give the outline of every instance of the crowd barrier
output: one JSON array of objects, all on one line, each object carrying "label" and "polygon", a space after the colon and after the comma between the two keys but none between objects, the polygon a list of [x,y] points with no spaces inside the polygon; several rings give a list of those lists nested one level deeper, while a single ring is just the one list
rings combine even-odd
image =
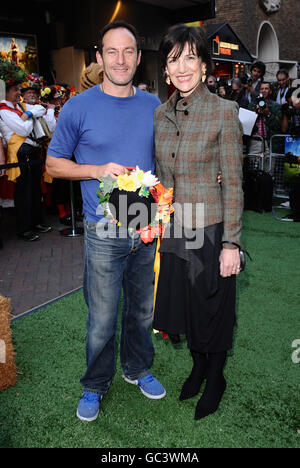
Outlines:
[{"label": "crowd barrier", "polygon": [[272,210],[273,215],[275,219],[281,221],[291,222],[294,220],[288,216],[278,216],[277,211],[281,209],[287,210],[286,209],[290,208],[289,203],[289,195],[285,173],[285,164],[286,160],[285,145],[286,138],[292,136],[285,134],[276,134],[271,137],[270,144],[270,155],[268,171],[273,177],[273,195],[277,200],[281,200],[281,203],[273,205]]},{"label": "crowd barrier", "polygon": [[285,164],[287,161],[285,146],[286,138],[292,138],[292,136],[288,134],[276,134],[271,137],[269,147],[265,148],[264,139],[259,136],[252,137],[246,151],[248,162],[247,168],[250,170],[264,170],[271,174],[273,179],[273,196],[276,204],[273,204],[272,211],[275,219],[282,221],[293,221],[293,219],[287,215],[282,217],[277,215],[277,210],[284,209],[289,209],[289,192],[285,172]]}]

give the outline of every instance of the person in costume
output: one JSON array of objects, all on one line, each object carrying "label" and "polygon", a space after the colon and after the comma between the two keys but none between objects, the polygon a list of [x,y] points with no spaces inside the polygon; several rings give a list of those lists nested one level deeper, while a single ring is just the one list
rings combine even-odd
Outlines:
[{"label": "person in costume", "polygon": [[[53,204],[56,208],[58,213],[60,223],[64,225],[70,226],[71,224],[70,190],[68,181],[58,178],[53,178],[51,194]],[[41,94],[42,104],[48,107],[47,114],[51,108],[54,113],[54,118],[55,122],[53,126],[53,132],[56,127],[58,117],[65,101],[66,92],[65,87],[58,85],[51,85],[42,89]]]},{"label": "person in costume", "polygon": [[[0,166],[5,164],[6,162],[6,158],[3,143],[2,139],[2,135],[0,132]],[[3,209],[1,205],[0,206],[0,227],[1,229],[2,211]],[[0,169],[0,178],[4,176],[5,174],[5,169]],[[0,239],[0,249],[3,248],[3,241],[1,236]],[[1,203],[1,199],[0,201]]]},{"label": "person in costume", "polygon": [[[140,166],[141,170],[154,172],[154,152],[153,111],[161,103],[157,97],[134,87],[132,83],[141,55],[137,31],[133,26],[121,21],[111,23],[102,30],[97,61],[104,71],[102,85],[97,84],[67,101],[61,111],[53,137],[48,150],[47,163],[47,172],[54,177],[81,181],[85,222],[85,250],[84,295],[88,308],[86,357],[87,369],[81,380],[84,392],[77,408],[77,417],[82,420],[91,421],[97,418],[101,400],[109,390],[115,371],[117,322],[119,302],[123,285],[124,297],[120,349],[121,363],[124,380],[139,387],[143,395],[154,400],[165,397],[165,389],[150,371],[154,355],[154,350],[151,336],[155,242],[145,244],[138,235],[133,237],[125,227],[116,226],[116,234],[106,233],[107,224],[102,223],[103,213],[99,212],[97,191],[103,178],[110,176],[114,179],[126,172],[126,167]],[[73,153],[77,161],[71,160]]]},{"label": "person in costume", "polygon": [[[222,99],[209,91],[203,82],[211,64],[208,44],[201,29],[182,25],[176,25],[169,29],[162,41],[161,50],[164,69],[176,89],[168,101],[156,109],[154,116],[156,159],[156,175],[164,186],[174,188],[174,218],[168,235],[163,237],[160,249],[161,261],[154,316],[153,327],[174,336],[185,334],[193,363],[191,374],[184,383],[179,398],[185,400],[198,394],[205,378],[206,384],[195,411],[195,419],[203,418],[217,409],[226,387],[226,381],[223,374],[227,353],[232,348],[233,330],[235,321],[236,277],[240,268],[240,257],[239,252],[243,203],[242,180],[242,133],[238,117],[238,107],[236,103]],[[217,182],[215,174],[222,170],[222,186]]]},{"label": "person in costume", "polygon": [[41,172],[42,164],[40,148],[38,143],[32,139],[31,135],[33,130],[34,118],[42,117],[46,112],[44,107],[40,105],[20,104],[20,83],[26,81],[26,75],[24,71],[9,60],[0,60],[0,78],[4,80],[6,84],[6,99],[1,101],[0,106],[0,129],[7,146],[7,163],[12,164],[19,164],[19,166],[7,169],[6,173],[9,180],[15,182],[14,193],[14,201],[17,225],[17,232],[19,237],[26,241],[33,241],[39,239],[38,233],[43,233],[51,231],[51,227],[43,224],[42,202],[41,191]]},{"label": "person in costume", "polygon": [[41,91],[43,87],[43,78],[36,74],[37,73],[33,73],[27,76],[27,81],[21,84],[21,89],[22,101],[27,104],[33,105],[42,103],[46,110],[46,111],[42,118],[44,119],[48,127],[50,133],[54,132],[56,125],[55,108],[55,104],[47,100],[42,102],[41,97]]},{"label": "person in costume", "polygon": [[[2,165],[6,164],[6,160],[5,153],[4,149],[3,142],[2,134],[0,132],[0,165]],[[1,177],[5,175],[5,169],[0,169],[0,177]]]}]

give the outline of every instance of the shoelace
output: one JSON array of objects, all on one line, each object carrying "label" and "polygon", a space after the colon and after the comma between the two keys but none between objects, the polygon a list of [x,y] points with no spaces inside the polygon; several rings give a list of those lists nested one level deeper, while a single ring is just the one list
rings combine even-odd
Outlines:
[{"label": "shoelace", "polygon": [[154,381],[154,378],[152,374],[150,374],[148,375],[142,379],[139,380],[142,380],[146,383],[150,383]]},{"label": "shoelace", "polygon": [[88,393],[85,393],[82,398],[87,401],[90,402],[94,402],[99,401],[100,397],[100,395]]}]

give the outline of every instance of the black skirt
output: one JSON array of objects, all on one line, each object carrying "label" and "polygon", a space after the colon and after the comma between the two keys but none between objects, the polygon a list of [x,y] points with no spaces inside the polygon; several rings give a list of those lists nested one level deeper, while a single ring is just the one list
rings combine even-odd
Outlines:
[{"label": "black skirt", "polygon": [[223,223],[204,228],[203,247],[187,250],[185,249],[187,239],[182,238],[176,239],[163,239],[160,249],[161,254],[161,261],[153,324],[153,328],[165,332],[170,335],[186,334],[187,346],[191,349],[199,352],[210,353],[224,351],[232,348],[233,332],[235,322],[236,276],[224,278],[220,276],[219,258],[221,250],[221,243],[223,231]]}]

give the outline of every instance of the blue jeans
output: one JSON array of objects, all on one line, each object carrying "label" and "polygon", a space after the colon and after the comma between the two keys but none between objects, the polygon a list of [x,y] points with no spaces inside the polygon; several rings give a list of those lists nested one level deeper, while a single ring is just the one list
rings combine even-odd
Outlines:
[{"label": "blue jeans", "polygon": [[116,338],[118,310],[122,287],[124,299],[122,315],[122,327],[120,345],[120,356],[123,373],[126,377],[134,380],[145,376],[150,373],[149,369],[152,363],[154,352],[151,335],[154,282],[153,268],[155,251],[155,241],[151,244],[144,244],[139,237],[130,237],[126,229],[115,227],[115,237],[107,233],[102,223],[85,222],[85,251],[84,296],[88,307],[86,353],[87,369],[85,375],[80,379],[85,391],[101,394],[105,394],[108,390],[115,372],[116,362]]}]

